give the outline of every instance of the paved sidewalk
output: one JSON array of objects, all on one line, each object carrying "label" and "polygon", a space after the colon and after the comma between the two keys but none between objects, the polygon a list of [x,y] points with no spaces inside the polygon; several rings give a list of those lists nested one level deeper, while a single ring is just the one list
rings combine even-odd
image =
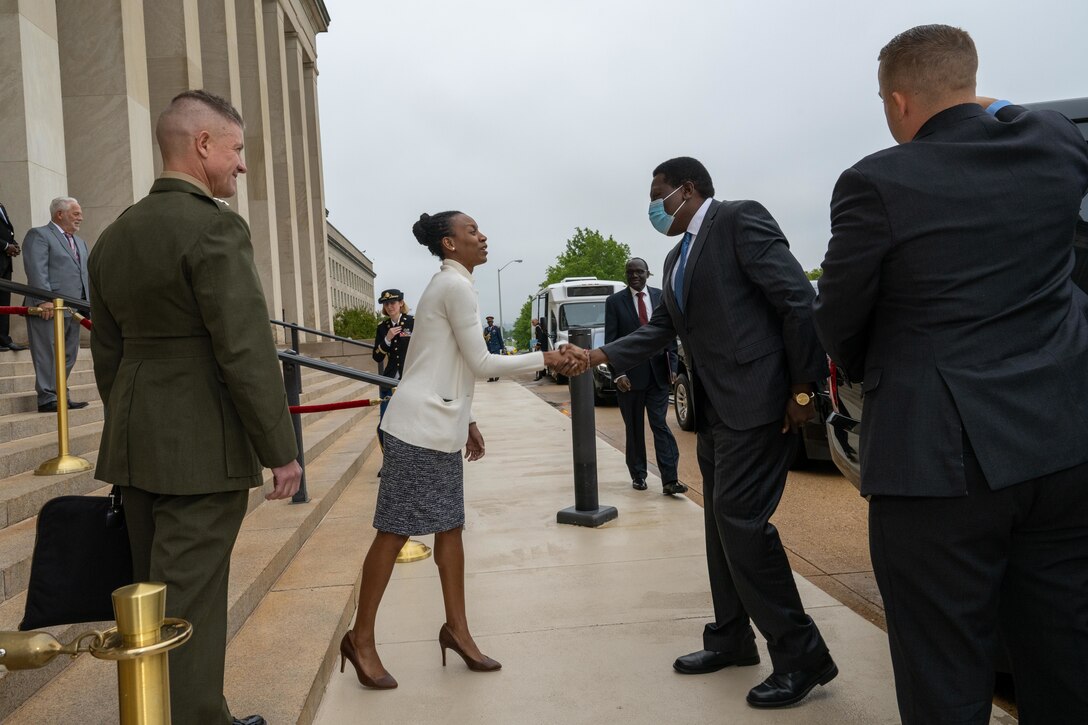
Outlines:
[{"label": "paved sidewalk", "polygon": [[[556,511],[573,504],[570,420],[515,382],[478,383],[475,409],[488,452],[482,461],[466,465],[466,583],[470,624],[481,649],[505,665],[499,673],[471,673],[452,651],[443,669],[436,637],[444,619],[437,571],[431,559],[397,567],[379,613],[377,633],[382,660],[401,685],[394,691],[369,691],[360,686],[349,663],[343,675],[336,668],[315,721],[327,725],[353,723],[519,724],[692,723],[888,724],[899,722],[885,633],[800,577],[797,583],[807,609],[819,625],[841,672],[827,687],[819,687],[798,707],[767,711],[751,709],[744,701],[746,691],[770,673],[771,665],[760,637],[762,664],[700,676],[679,676],[670,667],[675,656],[700,648],[702,625],[712,614],[703,550],[702,510],[684,497],[662,497],[656,478],[643,493],[631,490],[622,454],[602,440],[597,443],[601,503],[619,508],[619,518],[596,530],[555,524]],[[995,710],[993,723],[1015,723],[1007,714]]]}]

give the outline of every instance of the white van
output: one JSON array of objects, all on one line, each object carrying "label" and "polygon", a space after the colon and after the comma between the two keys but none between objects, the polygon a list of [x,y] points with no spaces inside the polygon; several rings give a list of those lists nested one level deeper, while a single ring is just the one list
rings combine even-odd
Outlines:
[{"label": "white van", "polygon": [[[533,301],[532,316],[537,318],[548,334],[550,350],[568,341],[568,330],[573,327],[585,327],[593,330],[593,348],[604,344],[605,302],[608,296],[626,287],[626,282],[603,280],[593,277],[569,277],[540,290]],[[558,382],[566,382],[564,377],[549,369],[549,375]]]}]

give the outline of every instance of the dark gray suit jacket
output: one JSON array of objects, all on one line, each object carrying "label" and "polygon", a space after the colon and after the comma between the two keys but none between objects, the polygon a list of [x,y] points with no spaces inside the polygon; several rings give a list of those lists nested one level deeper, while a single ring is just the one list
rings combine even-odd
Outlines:
[{"label": "dark gray suit jacket", "polygon": [[[632,386],[632,390],[644,390],[652,386],[666,388],[671,385],[671,374],[676,370],[676,347],[674,341],[663,353],[653,355],[649,360],[627,369],[619,369],[611,365],[613,379],[626,375]],[[633,332],[641,327],[630,288],[628,287],[607,297],[605,309],[605,342],[608,343],[619,339]],[[644,290],[649,298],[645,300],[648,316],[660,305],[662,293],[660,289],[647,286]]]},{"label": "dark gray suit jacket", "polygon": [[672,272],[679,259],[680,243],[669,252],[664,265],[663,303],[654,312],[649,323],[626,337],[602,347],[612,365],[625,370],[665,347],[679,335],[690,366],[698,376],[699,386],[721,420],[732,429],[745,430],[783,419],[791,384],[817,382],[823,362],[811,321],[812,288],[773,217],[758,201],[712,201],[689,253],[684,282],[685,312],[681,312],[673,295]]},{"label": "dark gray suit jacket", "polygon": [[868,156],[840,175],[831,202],[832,237],[824,263],[814,315],[822,341],[832,359],[844,366],[854,380],[864,379],[865,409],[861,443],[862,494],[953,496],[966,494],[962,447],[964,428],[991,487],[999,488],[1088,462],[1088,299],[1070,280],[1074,227],[1088,183],[1088,148],[1075,126],[1057,113],[1006,107],[994,118],[975,103],[947,108],[928,121],[911,142]]},{"label": "dark gray suit jacket", "polygon": [[[88,249],[84,240],[78,236],[73,237],[79,254],[73,254],[63,234],[55,224],[49,223],[43,226],[29,229],[24,241],[22,253],[24,268],[28,285],[49,290],[63,296],[76,299],[88,299],[89,289],[87,270]],[[28,296],[23,303],[29,306],[36,305],[43,300]]]}]

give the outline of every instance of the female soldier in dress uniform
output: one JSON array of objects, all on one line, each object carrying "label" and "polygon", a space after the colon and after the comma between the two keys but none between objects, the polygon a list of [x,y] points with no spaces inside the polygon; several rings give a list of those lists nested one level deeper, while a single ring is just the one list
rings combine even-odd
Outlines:
[{"label": "female soldier in dress uniform", "polygon": [[[372,357],[378,364],[378,374],[400,380],[403,371],[404,363],[414,324],[413,316],[404,313],[403,294],[399,289],[387,289],[382,292],[379,301],[386,318],[377,325],[375,343]],[[381,400],[379,412],[378,444],[384,452],[384,437],[380,424],[388,405],[388,398],[393,392],[391,388],[379,388]]]}]

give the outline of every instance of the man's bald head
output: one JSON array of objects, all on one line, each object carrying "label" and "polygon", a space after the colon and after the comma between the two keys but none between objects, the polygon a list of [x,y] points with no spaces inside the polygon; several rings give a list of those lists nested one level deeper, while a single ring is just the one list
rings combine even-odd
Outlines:
[{"label": "man's bald head", "polygon": [[205,186],[212,196],[227,198],[234,196],[237,190],[237,175],[247,172],[242,156],[244,145],[244,125],[241,115],[227,100],[202,90],[179,93],[161,115],[155,129],[163,161],[164,171],[177,172],[189,175]]},{"label": "man's bald head", "polygon": [[224,98],[203,90],[190,90],[177,95],[166,110],[160,115],[156,128],[156,136],[164,160],[180,160],[193,151],[194,142],[202,131],[216,137],[225,129],[232,126],[244,128],[244,121],[235,107]]}]

